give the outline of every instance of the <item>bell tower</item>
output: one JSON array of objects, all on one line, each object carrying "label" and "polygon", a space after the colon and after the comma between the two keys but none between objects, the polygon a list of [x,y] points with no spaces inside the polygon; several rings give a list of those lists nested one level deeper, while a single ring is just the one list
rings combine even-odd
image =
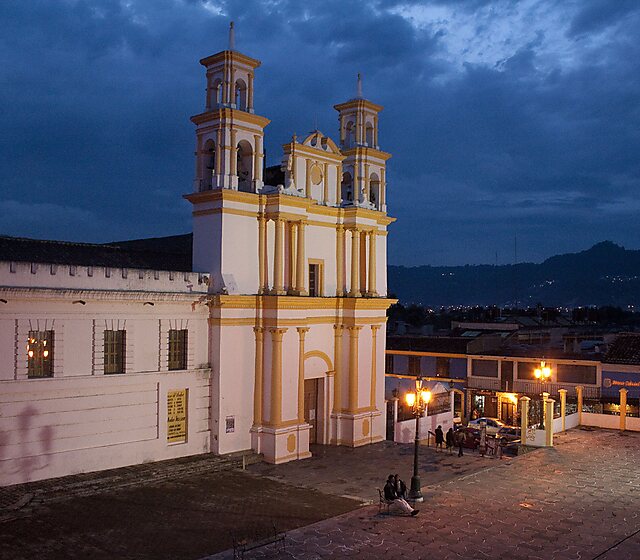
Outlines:
[{"label": "bell tower", "polygon": [[235,48],[234,25],[232,21],[229,32],[229,48],[199,61],[206,69],[206,90],[205,111],[191,118],[196,127],[196,167],[194,192],[221,189],[229,189],[257,193],[263,185],[262,165],[264,128],[270,121],[254,114],[254,71],[261,65],[259,61],[237,52]]},{"label": "bell tower", "polygon": [[342,154],[347,157],[343,160],[342,195],[342,206],[359,206],[370,209],[386,212],[386,185],[385,180],[386,162],[391,156],[378,148],[378,113],[384,108],[363,98],[361,74],[358,74],[356,98],[334,106],[339,114],[340,146]]}]

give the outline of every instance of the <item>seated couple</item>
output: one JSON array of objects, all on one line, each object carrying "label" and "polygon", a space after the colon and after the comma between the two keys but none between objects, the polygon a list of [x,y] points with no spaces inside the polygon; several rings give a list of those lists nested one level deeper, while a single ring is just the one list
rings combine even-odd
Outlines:
[{"label": "seated couple", "polygon": [[406,484],[400,479],[398,474],[394,475],[390,474],[384,488],[384,496],[386,500],[399,508],[404,512],[414,516],[418,514],[419,510],[412,508],[410,504],[406,501]]}]

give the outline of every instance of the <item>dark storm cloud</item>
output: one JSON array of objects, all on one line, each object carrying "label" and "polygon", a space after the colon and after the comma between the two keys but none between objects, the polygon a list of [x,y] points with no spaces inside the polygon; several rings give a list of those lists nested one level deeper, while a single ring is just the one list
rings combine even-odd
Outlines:
[{"label": "dark storm cloud", "polygon": [[389,211],[398,218],[389,237],[390,263],[460,263],[512,261],[516,234],[521,259],[539,260],[558,251],[579,250],[605,238],[640,248],[640,231],[636,224],[640,178],[640,10],[636,1],[519,1],[349,2],[330,0],[321,4],[290,1],[205,2],[172,0],[0,2],[0,130],[0,234],[96,241],[178,233],[190,231],[189,205],[179,197],[192,189],[194,133],[188,117],[203,109],[204,73],[197,60],[226,47],[229,20],[237,21],[237,49],[263,61],[256,78],[256,110],[271,119],[265,143],[270,164],[279,162],[281,147],[295,130],[300,136],[316,126],[336,138],[336,117],[332,105],[355,95],[355,73],[363,72],[365,95],[386,107],[381,116],[380,145],[395,156],[389,163]]}]

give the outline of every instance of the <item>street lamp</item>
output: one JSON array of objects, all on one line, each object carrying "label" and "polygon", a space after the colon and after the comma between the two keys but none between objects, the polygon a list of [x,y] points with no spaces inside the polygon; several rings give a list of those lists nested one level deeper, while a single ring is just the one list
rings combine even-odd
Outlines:
[{"label": "street lamp", "polygon": [[426,411],[428,403],[431,397],[431,392],[422,389],[422,377],[416,378],[415,390],[408,392],[405,396],[405,400],[407,404],[411,409],[416,420],[414,448],[414,466],[409,495],[409,499],[418,502],[422,502],[423,498],[421,491],[421,485],[418,473],[419,434],[419,421]]},{"label": "street lamp", "polygon": [[545,386],[544,384],[551,378],[552,372],[550,367],[546,365],[546,363],[543,359],[540,363],[540,367],[534,370],[534,375],[537,380],[541,382],[543,391],[541,395],[541,416],[540,429],[544,429],[544,417],[545,395],[544,390]]}]

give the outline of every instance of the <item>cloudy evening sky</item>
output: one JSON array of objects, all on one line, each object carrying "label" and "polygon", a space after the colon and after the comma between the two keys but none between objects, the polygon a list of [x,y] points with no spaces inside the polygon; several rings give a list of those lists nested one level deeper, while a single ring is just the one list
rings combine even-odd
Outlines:
[{"label": "cloudy evening sky", "polygon": [[236,21],[236,49],[262,61],[256,77],[256,112],[273,120],[266,130],[268,164],[279,163],[282,143],[316,127],[337,138],[337,114],[331,106],[355,96],[355,74],[363,72],[365,97],[386,107],[381,116],[380,147],[392,153],[388,173],[390,213],[398,218],[389,235],[389,261],[394,264],[461,264],[513,262],[516,235],[519,260],[538,261],[556,253],[582,250],[605,238],[640,250],[640,2],[636,0],[462,0],[411,2],[380,1],[214,0],[3,0],[0,4],[0,235],[98,242],[190,232],[190,205],[180,197],[192,188],[194,129],[188,117],[203,110],[205,80],[198,59],[226,48],[229,20]]}]

